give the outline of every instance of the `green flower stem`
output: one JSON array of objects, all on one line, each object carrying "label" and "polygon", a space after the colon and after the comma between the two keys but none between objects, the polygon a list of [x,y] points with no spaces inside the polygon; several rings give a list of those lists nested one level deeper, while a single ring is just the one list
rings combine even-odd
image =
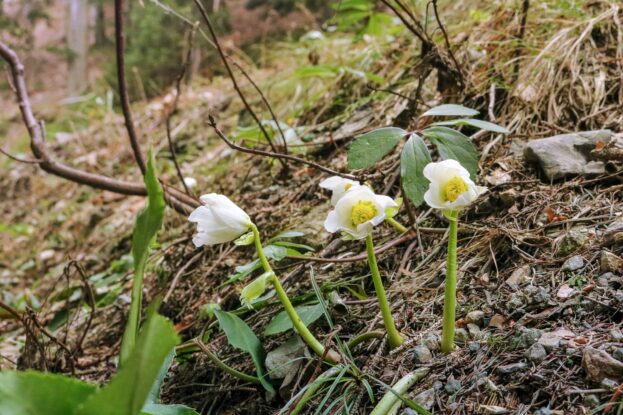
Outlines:
[{"label": "green flower stem", "polygon": [[280,300],[294,327],[297,332],[301,337],[312,349],[318,356],[323,357],[327,362],[335,364],[340,362],[341,358],[339,354],[333,350],[326,350],[322,343],[317,340],[304,323],[299,316],[296,311],[279,280],[274,273],[264,253],[258,229],[254,224],[252,227],[255,245],[261,264],[266,272],[272,272],[273,276],[269,277],[268,281],[272,283]]},{"label": "green flower stem", "polygon": [[196,339],[192,342],[203,351],[206,355],[214,364],[225,372],[243,381],[258,384],[260,384],[260,379],[258,378],[239,371],[233,368],[226,364],[221,360],[204,344],[198,339]]},{"label": "green flower stem", "polygon": [[450,353],[454,348],[455,321],[456,305],[456,288],[457,280],[456,276],[457,270],[456,260],[457,256],[457,240],[458,218],[458,211],[451,211],[444,213],[450,222],[449,229],[448,246],[446,271],[445,292],[443,315],[443,324],[441,346],[442,353]]},{"label": "green flower stem", "polygon": [[368,235],[366,238],[366,245],[368,258],[368,262],[382,315],[386,331],[388,335],[390,348],[395,348],[403,344],[404,340],[403,338],[397,330],[394,323],[390,308],[383,285],[377,263],[376,257],[374,251],[374,246],[372,236]]},{"label": "green flower stem", "polygon": [[366,332],[350,340],[347,344],[348,348],[351,349],[355,347],[363,342],[368,340],[371,339],[379,339],[384,337],[385,333],[381,331],[373,331],[369,332]]},{"label": "green flower stem", "polygon": [[401,233],[404,233],[408,231],[408,228],[398,222],[392,218],[387,218],[384,220],[396,230]]}]

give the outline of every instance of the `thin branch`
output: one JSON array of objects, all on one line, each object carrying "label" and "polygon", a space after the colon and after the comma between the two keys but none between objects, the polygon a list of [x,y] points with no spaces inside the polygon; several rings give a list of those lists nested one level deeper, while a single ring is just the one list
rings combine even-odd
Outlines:
[{"label": "thin branch", "polygon": [[396,15],[411,32],[417,37],[418,37],[425,47],[429,47],[432,46],[430,39],[428,39],[426,34],[414,26],[413,23],[409,22],[397,8],[388,0],[381,0],[381,2],[393,11]]},{"label": "thin branch", "polygon": [[177,159],[171,131],[171,119],[176,112],[181,92],[181,84],[184,77],[188,71],[191,59],[193,43],[195,34],[196,26],[190,30],[188,40],[188,48],[185,59],[182,65],[182,68],[176,80],[176,91],[173,104],[165,119],[167,140],[172,159],[179,178],[185,190],[186,194],[191,195],[191,193],[186,183]]},{"label": "thin branch", "polygon": [[125,76],[125,66],[124,51],[125,47],[123,21],[123,0],[115,0],[115,26],[116,54],[117,74],[120,99],[126,127],[135,159],[143,175],[146,173],[146,165],[140,147],[132,118],[129,101]]},{"label": "thin branch", "polygon": [[1,153],[10,159],[14,160],[15,161],[27,164],[39,164],[43,161],[39,160],[33,160],[20,158],[12,155],[6,151],[4,149],[0,148],[0,153]]},{"label": "thin branch", "polygon": [[[16,96],[22,117],[31,139],[31,149],[34,156],[39,160],[39,165],[44,171],[80,184],[87,185],[99,189],[106,190],[121,194],[145,196],[147,194],[144,184],[139,182],[130,182],[112,178],[102,175],[79,170],[53,159],[45,142],[43,128],[34,116],[25,81],[24,68],[16,53],[4,43],[0,42],[0,55],[9,65]],[[194,208],[200,205],[199,201],[186,195],[182,192],[165,185],[167,202],[178,211],[185,212],[188,207]]]},{"label": "thin branch", "polygon": [[513,58],[515,62],[513,69],[513,82],[517,80],[519,75],[520,63],[519,57],[522,49],[521,45],[523,42],[525,35],[526,26],[528,13],[530,5],[530,0],[523,0],[522,7],[520,25],[519,32],[517,36],[518,43],[516,48],[513,54]]},{"label": "thin branch", "polygon": [[463,76],[462,69],[455,57],[450,44],[447,32],[439,16],[437,4],[437,0],[432,0],[433,9],[436,21],[440,29],[441,29],[448,52],[455,66],[457,72],[459,76],[460,86],[464,86],[465,85]]},{"label": "thin branch", "polygon": [[[278,154],[273,142],[261,121],[255,112],[254,112],[240,88],[238,84],[235,76],[228,61],[227,56],[223,50],[207,12],[200,0],[194,0],[200,12],[200,13],[208,28],[214,43],[231,80],[233,86],[243,103],[243,104],[254,120],[262,132],[271,148],[274,154]],[[277,157],[278,160],[282,165],[285,170],[287,166],[282,157]]]},{"label": "thin branch", "polygon": [[230,148],[246,153],[270,157],[287,159],[299,163],[304,164],[329,174],[335,175],[354,180],[364,180],[367,176],[360,177],[355,175],[343,173],[337,171],[326,167],[314,162],[291,155],[288,154],[278,153],[252,148],[245,147],[238,145],[227,138],[223,132],[219,129],[213,116],[209,115],[208,125],[213,128],[216,133]]}]

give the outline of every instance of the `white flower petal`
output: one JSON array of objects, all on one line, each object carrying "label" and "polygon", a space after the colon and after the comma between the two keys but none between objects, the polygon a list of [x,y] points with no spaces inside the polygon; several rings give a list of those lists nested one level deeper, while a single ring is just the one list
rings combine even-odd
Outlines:
[{"label": "white flower petal", "polygon": [[332,191],[331,204],[335,206],[339,200],[347,191],[360,186],[360,183],[356,181],[337,176],[332,176],[322,181],[319,185],[323,188]]},{"label": "white flower petal", "polygon": [[189,216],[188,221],[197,223],[197,234],[193,237],[193,242],[196,246],[209,245],[213,245],[231,241],[243,234],[251,227],[252,223],[248,215],[234,203],[225,196],[213,193],[201,196],[201,200],[205,205],[197,208]]},{"label": "white flower petal", "polygon": [[[424,169],[424,175],[430,182],[429,188],[425,194],[424,199],[428,205],[434,208],[445,210],[458,210],[466,207],[473,203],[478,197],[478,196],[486,191],[485,187],[476,186],[474,182],[470,179],[469,172],[464,168],[457,161],[448,159],[441,162],[433,163],[429,163]],[[450,201],[446,199],[445,190],[447,183],[458,176],[467,185],[467,190],[457,196],[456,200]]]},{"label": "white flower petal", "polygon": [[330,212],[329,213],[324,223],[324,226],[327,231],[331,233],[334,233],[340,230],[341,226],[338,213],[334,210]]}]

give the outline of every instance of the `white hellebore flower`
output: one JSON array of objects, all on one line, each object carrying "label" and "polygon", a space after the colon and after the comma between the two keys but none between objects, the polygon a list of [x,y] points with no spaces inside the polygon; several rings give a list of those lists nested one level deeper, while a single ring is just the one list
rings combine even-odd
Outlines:
[{"label": "white hellebore flower", "polygon": [[189,188],[193,188],[197,186],[197,181],[195,178],[191,177],[184,177],[183,180],[185,185]]},{"label": "white hellebore flower", "polygon": [[334,207],[341,197],[350,189],[354,186],[360,186],[359,182],[337,176],[333,176],[324,180],[319,184],[322,188],[330,190],[332,192],[331,203]]},{"label": "white hellebore flower", "polygon": [[247,214],[227,197],[220,194],[210,193],[212,194],[202,195],[200,199],[204,205],[197,208],[189,215],[188,221],[197,223],[197,233],[193,238],[193,242],[197,248],[204,245],[213,245],[228,242],[237,238],[249,230],[253,223]]},{"label": "white hellebore flower", "polygon": [[482,194],[487,191],[486,187],[477,186],[470,178],[469,172],[456,160],[449,159],[443,161],[430,163],[424,167],[423,174],[430,182],[429,188],[424,196],[425,201],[430,207],[440,209],[447,211],[458,210],[468,206],[478,198]]},{"label": "white hellebore flower", "polygon": [[358,186],[349,188],[337,202],[334,209],[329,213],[324,225],[327,230],[332,233],[339,231],[343,231],[356,239],[362,239],[369,235],[372,231],[373,227],[383,222],[386,217],[386,209],[390,207],[397,207],[396,202],[388,196],[378,195],[366,186]]}]

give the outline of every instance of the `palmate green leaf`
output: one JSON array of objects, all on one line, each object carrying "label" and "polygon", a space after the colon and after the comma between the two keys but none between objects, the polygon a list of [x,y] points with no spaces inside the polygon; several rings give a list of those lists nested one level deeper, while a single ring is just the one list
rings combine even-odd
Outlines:
[{"label": "palmate green leaf", "polygon": [[147,168],[144,179],[148,195],[147,207],[138,214],[134,229],[132,241],[132,252],[135,268],[132,291],[132,298],[129,315],[123,337],[120,354],[120,365],[124,365],[128,357],[133,351],[139,327],[142,298],[142,289],[144,272],[150,245],[162,225],[164,216],[165,206],[163,191],[157,178],[154,158],[151,148],[148,153]]},{"label": "palmate green leaf", "polygon": [[120,415],[138,415],[148,400],[149,394],[160,372],[162,366],[179,339],[172,324],[165,318],[154,313],[146,321],[138,337],[136,344],[125,365],[121,367],[111,382],[89,398],[75,414],[80,415]]},{"label": "palmate green leaf", "polygon": [[224,331],[229,343],[234,347],[250,354],[255,365],[258,377],[263,387],[270,393],[276,393],[273,387],[266,379],[263,364],[265,355],[264,350],[258,338],[244,321],[235,315],[221,310],[214,310],[221,329]]},{"label": "palmate green leaf", "polygon": [[[293,328],[292,322],[285,310],[283,310],[274,317],[264,330],[263,335],[266,336],[282,333]],[[305,325],[308,326],[320,318],[323,314],[323,309],[321,304],[316,304],[312,305],[307,305],[296,307],[295,310]]]},{"label": "palmate green leaf", "polygon": [[462,118],[458,119],[438,122],[431,124],[434,126],[447,126],[468,125],[473,127],[504,134],[508,134],[510,132],[505,128],[493,123],[481,120],[475,119]]},{"label": "palmate green leaf", "polygon": [[469,117],[477,115],[479,111],[455,104],[445,104],[429,109],[420,116],[463,116],[463,117],[467,116]]},{"label": "palmate green leaf", "polygon": [[446,127],[438,126],[426,129],[421,133],[426,137],[436,146],[439,153],[443,159],[453,159],[457,161],[469,171],[472,180],[475,180],[478,167],[478,153],[475,147],[468,137],[457,131]]},{"label": "palmate green leaf", "polygon": [[405,144],[401,153],[401,177],[402,187],[406,197],[417,207],[421,205],[424,200],[424,195],[428,188],[430,182],[423,176],[423,170],[426,165],[431,162],[431,157],[427,147],[421,138],[416,134],[412,134]]},{"label": "palmate green leaf", "polygon": [[97,391],[97,386],[71,378],[60,375],[32,371],[22,372],[9,371],[0,373],[0,414],[5,415],[71,415],[80,404],[84,402]]},{"label": "palmate green leaf", "polygon": [[395,127],[386,127],[371,131],[355,138],[349,149],[348,156],[348,169],[362,169],[370,167],[380,160],[394,148],[402,138],[407,134],[405,130]]}]

